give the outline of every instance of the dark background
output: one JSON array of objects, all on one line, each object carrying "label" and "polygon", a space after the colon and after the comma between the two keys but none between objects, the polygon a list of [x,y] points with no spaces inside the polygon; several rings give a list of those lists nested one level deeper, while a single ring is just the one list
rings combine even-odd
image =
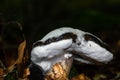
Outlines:
[{"label": "dark background", "polygon": [[102,31],[110,31],[119,32],[120,28],[120,0],[0,0],[0,22],[13,21],[17,21],[21,23],[23,27],[24,32],[28,40],[29,38],[30,42],[32,39],[32,42],[42,38],[45,34],[54,29],[57,28],[66,26],[69,27],[79,28],[79,29],[93,33],[94,33],[99,36],[100,35],[96,33],[100,33]]}]

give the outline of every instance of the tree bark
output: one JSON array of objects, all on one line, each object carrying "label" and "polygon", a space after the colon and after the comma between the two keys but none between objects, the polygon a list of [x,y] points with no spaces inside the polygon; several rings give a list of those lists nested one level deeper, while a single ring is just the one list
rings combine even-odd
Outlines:
[{"label": "tree bark", "polygon": [[71,67],[73,61],[72,57],[70,58],[69,58],[61,62],[57,63],[54,65],[53,66],[49,72],[45,75],[45,80],[69,80],[68,77]]}]

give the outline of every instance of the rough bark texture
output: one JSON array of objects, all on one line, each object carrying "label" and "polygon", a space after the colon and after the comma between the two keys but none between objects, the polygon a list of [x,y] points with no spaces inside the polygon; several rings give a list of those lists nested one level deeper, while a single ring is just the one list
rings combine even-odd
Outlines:
[{"label": "rough bark texture", "polygon": [[71,79],[68,78],[68,74],[69,75],[72,63],[72,59],[70,58],[71,59],[66,59],[65,61],[57,63],[54,65],[53,66],[50,71],[46,74],[45,79],[46,80],[92,80],[84,74],[83,73],[78,75],[79,76],[76,76]]},{"label": "rough bark texture", "polygon": [[68,74],[69,74],[72,63],[72,58],[68,58],[70,59],[66,59],[65,61],[57,63],[54,65],[53,66],[50,71],[46,74],[45,79],[46,80],[70,80],[68,78]]}]

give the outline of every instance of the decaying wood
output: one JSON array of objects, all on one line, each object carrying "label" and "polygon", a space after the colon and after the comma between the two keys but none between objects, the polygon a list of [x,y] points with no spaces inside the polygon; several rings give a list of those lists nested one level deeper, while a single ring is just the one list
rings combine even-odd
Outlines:
[{"label": "decaying wood", "polygon": [[69,75],[72,64],[72,59],[70,58],[71,59],[66,59],[65,61],[57,63],[54,65],[53,66],[50,71],[46,74],[45,79],[46,80],[92,80],[84,74],[83,73],[78,75],[79,76],[76,76],[71,79],[68,78],[68,74]]},{"label": "decaying wood", "polygon": [[64,61],[57,63],[54,65],[53,66],[50,71],[46,74],[45,79],[46,80],[69,80],[68,77],[71,67],[72,63],[72,58],[68,58],[70,59],[67,59]]}]

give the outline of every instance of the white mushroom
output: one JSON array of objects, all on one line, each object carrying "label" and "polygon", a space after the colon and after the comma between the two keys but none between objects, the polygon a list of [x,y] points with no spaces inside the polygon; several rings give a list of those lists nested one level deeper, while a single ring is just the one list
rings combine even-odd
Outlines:
[{"label": "white mushroom", "polygon": [[31,52],[31,61],[35,64],[41,67],[44,71],[44,72],[48,71],[51,67],[53,65],[56,63],[60,62],[66,59],[66,58],[73,57],[73,59],[79,61],[83,63],[92,64],[98,62],[102,63],[106,63],[112,60],[113,58],[113,54],[106,48],[106,44],[99,39],[99,38],[94,35],[87,32],[82,31],[80,30],[67,27],[62,27],[64,28],[61,28],[54,30],[49,33],[44,37],[42,39],[38,41],[33,44],[33,48]]}]

